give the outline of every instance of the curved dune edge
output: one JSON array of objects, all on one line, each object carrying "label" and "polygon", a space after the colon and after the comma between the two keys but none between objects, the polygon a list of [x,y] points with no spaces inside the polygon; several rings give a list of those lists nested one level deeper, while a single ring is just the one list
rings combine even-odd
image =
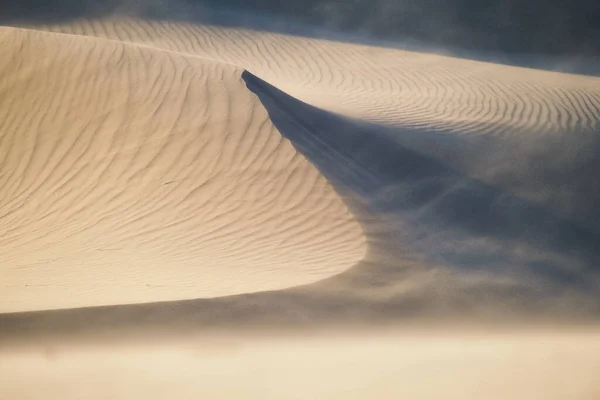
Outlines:
[{"label": "curved dune edge", "polygon": [[292,96],[317,107],[348,116],[396,125],[442,129],[456,134],[512,136],[528,134],[541,135],[560,135],[567,131],[594,132],[600,124],[600,78],[502,65],[431,54],[247,30],[189,24],[116,18],[101,20],[82,20],[62,25],[47,25],[34,28],[67,34],[90,36],[157,48],[220,61],[244,68]]},{"label": "curved dune edge", "polygon": [[[573,212],[569,207],[579,205],[574,201],[561,201],[583,198],[581,191],[571,185],[575,173],[587,165],[575,157],[581,147],[594,148],[600,114],[600,79],[596,78],[491,64],[440,56],[243,30],[190,25],[114,19],[99,21],[80,21],[65,26],[35,27],[37,34],[46,39],[93,43],[95,47],[126,48],[150,66],[161,65],[162,60],[169,60],[169,69],[173,68],[173,60],[180,60],[190,68],[214,70],[223,90],[237,94],[242,67],[291,96],[317,108],[357,120],[373,120],[382,126],[392,123],[392,139],[401,141],[453,167],[473,174],[478,179],[536,202],[541,193],[543,205],[585,221],[593,213],[585,206],[583,212]],[[536,175],[550,171],[554,177],[558,168],[566,194],[554,193],[556,208],[543,197],[549,194],[544,181],[537,182]],[[516,160],[491,157],[488,164],[477,159],[478,151],[487,156],[494,147],[499,155],[507,155],[511,150],[542,145],[541,149],[517,154]],[[548,165],[534,165],[529,154],[545,153],[555,166],[548,170]],[[129,68],[138,86],[151,74],[142,75]],[[569,154],[552,157],[554,148],[569,149]],[[398,245],[402,241],[386,231],[388,242]],[[574,160],[581,164],[576,168],[560,169]],[[474,137],[482,140],[476,147],[469,146]],[[439,134],[446,134],[447,143],[439,141]],[[214,114],[209,108],[201,119]],[[77,46],[72,46],[69,54],[77,52]],[[574,150],[568,143],[580,143]],[[531,189],[531,193],[522,193],[522,188]],[[149,125],[149,116],[141,125]],[[396,268],[402,266],[394,260]]]},{"label": "curved dune edge", "polygon": [[0,45],[5,55],[0,62],[0,166],[0,271],[2,278],[0,313],[203,298],[286,288],[322,280],[350,268],[364,257],[367,248],[361,228],[325,178],[276,131],[259,101],[243,86],[240,69],[217,62],[105,40],[0,27]]},{"label": "curved dune edge", "polygon": [[90,36],[105,40],[130,43],[141,48],[152,48],[225,63],[243,68],[294,98],[320,109],[354,119],[394,128],[391,138],[486,183],[547,207],[557,214],[586,224],[591,220],[597,220],[595,213],[598,194],[592,172],[597,156],[600,121],[600,77],[586,76],[517,67],[397,49],[338,42],[242,29],[164,21],[120,18],[116,16],[110,19],[73,21],[64,24],[44,25],[32,27],[65,35]]}]

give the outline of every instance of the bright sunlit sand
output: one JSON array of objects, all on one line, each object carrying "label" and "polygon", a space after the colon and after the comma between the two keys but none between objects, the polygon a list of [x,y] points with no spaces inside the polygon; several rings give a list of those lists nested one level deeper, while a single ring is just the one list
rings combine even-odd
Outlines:
[{"label": "bright sunlit sand", "polygon": [[[461,399],[600,400],[600,337],[597,328],[575,330],[572,321],[595,321],[600,313],[600,221],[597,171],[600,143],[600,78],[490,63],[388,47],[342,42],[238,28],[115,16],[0,27],[0,374],[0,399]],[[473,317],[495,322],[502,331],[446,330],[437,327]],[[520,322],[554,321],[557,327],[509,328],[518,315]],[[349,327],[326,335],[313,334],[321,326]],[[435,322],[425,331],[403,321]],[[378,323],[406,328],[399,332],[378,330]]]},{"label": "bright sunlit sand", "polygon": [[1,28],[0,45],[7,54],[2,64],[1,137],[2,176],[1,197],[2,219],[0,267],[3,275],[0,312],[7,312],[200,298],[276,289],[314,282],[348,269],[365,255],[365,241],[360,228],[326,180],[276,132],[259,102],[243,85],[240,68],[214,61],[107,40],[9,28]]},{"label": "bright sunlit sand", "polygon": [[[2,104],[2,223],[0,264],[5,278],[0,307],[4,312],[187,299],[278,289],[314,282],[349,269],[366,255],[365,237],[343,201],[316,169],[280,135],[257,98],[247,90],[240,78],[243,68],[310,105],[351,117],[399,126],[436,128],[455,136],[505,136],[538,137],[559,136],[570,130],[580,135],[595,131],[598,123],[600,79],[520,68],[403,51],[232,29],[116,19],[29,29],[2,27]],[[448,164],[460,169],[472,155],[435,150],[424,134],[408,142],[416,150],[428,149]],[[473,172],[478,178],[496,183],[484,167]]]}]

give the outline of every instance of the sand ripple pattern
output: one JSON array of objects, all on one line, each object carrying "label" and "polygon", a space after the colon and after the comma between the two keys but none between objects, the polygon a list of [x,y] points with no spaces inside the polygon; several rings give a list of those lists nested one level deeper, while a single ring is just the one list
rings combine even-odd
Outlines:
[{"label": "sand ripple pattern", "polygon": [[600,125],[600,78],[500,65],[429,54],[244,30],[192,25],[115,19],[104,21],[82,21],[64,26],[49,26],[42,28],[64,33],[99,37],[204,57],[240,66],[293,96],[321,108],[347,115],[397,125],[432,128],[463,134],[496,135],[518,135],[528,133],[543,135],[595,131]]},{"label": "sand ripple pattern", "polygon": [[[109,40],[12,28],[0,28],[0,156],[0,312],[6,312],[198,298],[277,289],[314,282],[349,269],[365,255],[364,235],[337,194],[315,168],[276,132],[260,102],[244,87],[239,68],[208,60]],[[132,35],[143,32],[143,25],[132,26]]]}]

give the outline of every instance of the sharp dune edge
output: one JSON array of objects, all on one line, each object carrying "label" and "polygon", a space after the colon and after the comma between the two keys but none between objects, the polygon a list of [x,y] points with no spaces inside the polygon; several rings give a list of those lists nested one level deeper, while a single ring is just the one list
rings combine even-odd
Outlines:
[{"label": "sharp dune edge", "polygon": [[[597,178],[600,119],[600,78],[497,65],[437,55],[212,26],[115,18],[30,27],[0,27],[0,334],[0,399],[73,398],[239,398],[590,399],[599,398],[599,253],[594,244],[600,234]],[[316,328],[333,324],[333,334],[277,336],[269,327]],[[487,316],[496,332],[452,326],[462,316]],[[406,329],[423,314],[431,327],[395,330],[406,319]],[[533,325],[528,332],[516,332],[519,312]],[[447,211],[469,209],[473,219]],[[223,328],[227,333],[213,335],[212,326]],[[380,322],[396,327],[378,331]]]},{"label": "sharp dune edge", "polygon": [[80,21],[76,24],[49,26],[41,28],[50,31],[103,38],[188,54],[236,65],[251,72],[289,94],[312,105],[349,116],[365,118],[375,121],[442,128],[465,134],[503,134],[518,133],[556,134],[569,129],[593,131],[598,125],[600,79],[591,77],[492,64],[436,55],[244,30],[185,24],[149,22],[141,20],[115,19],[106,21]]},{"label": "sharp dune edge", "polygon": [[[600,115],[600,78],[487,63],[437,55],[244,30],[168,22],[154,22],[116,18],[104,21],[80,21],[66,25],[44,26],[45,30],[73,35],[85,35],[187,54],[239,66],[293,97],[318,108],[348,117],[413,131],[410,135],[395,135],[394,139],[418,151],[432,156],[454,168],[467,170],[469,175],[537,202],[546,202],[546,206],[575,219],[589,222],[592,203],[585,201],[599,198],[596,183],[588,172],[596,164]],[[424,130],[435,131],[437,135],[426,135]]]},{"label": "sharp dune edge", "polygon": [[0,46],[10,51],[1,70],[3,79],[2,116],[2,224],[0,264],[4,275],[0,311],[7,312],[187,299],[277,289],[314,282],[349,268],[364,256],[365,244],[361,230],[326,180],[275,131],[262,107],[240,81],[241,71],[232,66],[114,42],[2,27]]},{"label": "sharp dune edge", "polygon": [[[15,54],[3,63],[3,141],[4,173],[2,177],[5,252],[1,263],[11,272],[3,294],[3,312],[188,299],[278,289],[314,282],[349,268],[365,257],[365,236],[341,199],[313,167],[273,127],[262,104],[245,88],[240,76],[245,69],[301,101],[337,115],[403,129],[390,137],[401,145],[437,159],[455,169],[584,224],[594,220],[596,188],[585,177],[588,158],[595,157],[600,105],[600,78],[483,63],[441,56],[243,30],[115,18],[25,29],[2,27],[2,46]],[[546,161],[538,157],[558,150],[567,152]],[[64,293],[71,281],[82,296]],[[555,175],[553,191],[544,180],[548,173]],[[389,243],[400,232],[387,228]],[[46,298],[42,307],[34,303],[41,296]],[[118,268],[120,279],[109,275]]]}]

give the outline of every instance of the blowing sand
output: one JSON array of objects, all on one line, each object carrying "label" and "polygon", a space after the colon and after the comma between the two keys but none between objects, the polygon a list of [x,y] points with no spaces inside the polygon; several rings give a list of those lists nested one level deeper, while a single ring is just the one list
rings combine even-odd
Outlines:
[{"label": "blowing sand", "polygon": [[[240,78],[243,68],[310,105],[345,116],[397,127],[436,129],[450,137],[519,137],[512,147],[532,147],[531,137],[556,137],[595,143],[600,107],[600,79],[491,64],[434,55],[242,30],[122,19],[115,19],[22,29],[2,27],[0,41],[7,56],[2,58],[1,194],[2,225],[0,262],[5,280],[0,300],[0,311],[7,312],[201,298],[285,288],[315,282],[348,269],[366,256],[366,238],[340,197],[318,171],[280,135],[257,98],[247,90]],[[404,140],[404,145],[428,153],[456,168],[471,168],[471,174],[537,202],[541,193],[531,190],[541,179],[526,175],[526,181],[505,182],[506,169],[531,158],[531,154],[493,161],[493,167],[467,164],[478,157],[468,141],[440,149],[425,133]],[[546,204],[557,212],[586,220],[561,187]],[[536,165],[522,168],[535,171]]]},{"label": "blowing sand", "polygon": [[[114,18],[24,27],[0,27],[0,263],[0,340],[24,339],[24,347],[0,353],[0,399],[74,398],[226,398],[599,399],[600,352],[597,330],[584,333],[474,334],[350,337],[344,334],[318,338],[245,340],[241,328],[234,336],[235,346],[213,354],[198,350],[203,341],[118,347],[70,346],[70,337],[119,335],[121,329],[173,329],[200,330],[216,321],[231,328],[269,322],[278,325],[321,322],[387,322],[428,311],[436,318],[471,312],[494,319],[493,308],[507,320],[521,311],[596,318],[600,310],[600,266],[597,177],[600,118],[600,79],[386,48],[230,28]],[[33,345],[48,332],[59,338],[60,348],[40,350]]]},{"label": "blowing sand", "polygon": [[90,348],[31,350],[24,353],[6,354],[0,361],[0,371],[5,379],[0,385],[0,393],[11,399],[116,399],[160,399],[204,397],[226,399],[380,399],[408,398],[413,399],[473,399],[502,400],[507,398],[529,400],[597,399],[600,393],[597,377],[600,372],[600,342],[597,334],[581,331],[555,333],[536,331],[516,334],[494,334],[447,332],[442,334],[418,333],[366,336],[337,335],[333,337],[245,339],[241,338],[199,339],[189,343],[130,346],[125,348]]},{"label": "blowing sand", "polygon": [[501,65],[430,54],[253,31],[177,23],[114,19],[107,21],[79,21],[75,24],[44,26],[45,30],[107,39],[197,56],[237,66],[249,71],[291,95],[318,107],[350,116],[365,118],[373,121],[450,129],[456,133],[487,134],[518,133],[557,134],[576,127],[592,130],[598,126],[600,78]]}]

